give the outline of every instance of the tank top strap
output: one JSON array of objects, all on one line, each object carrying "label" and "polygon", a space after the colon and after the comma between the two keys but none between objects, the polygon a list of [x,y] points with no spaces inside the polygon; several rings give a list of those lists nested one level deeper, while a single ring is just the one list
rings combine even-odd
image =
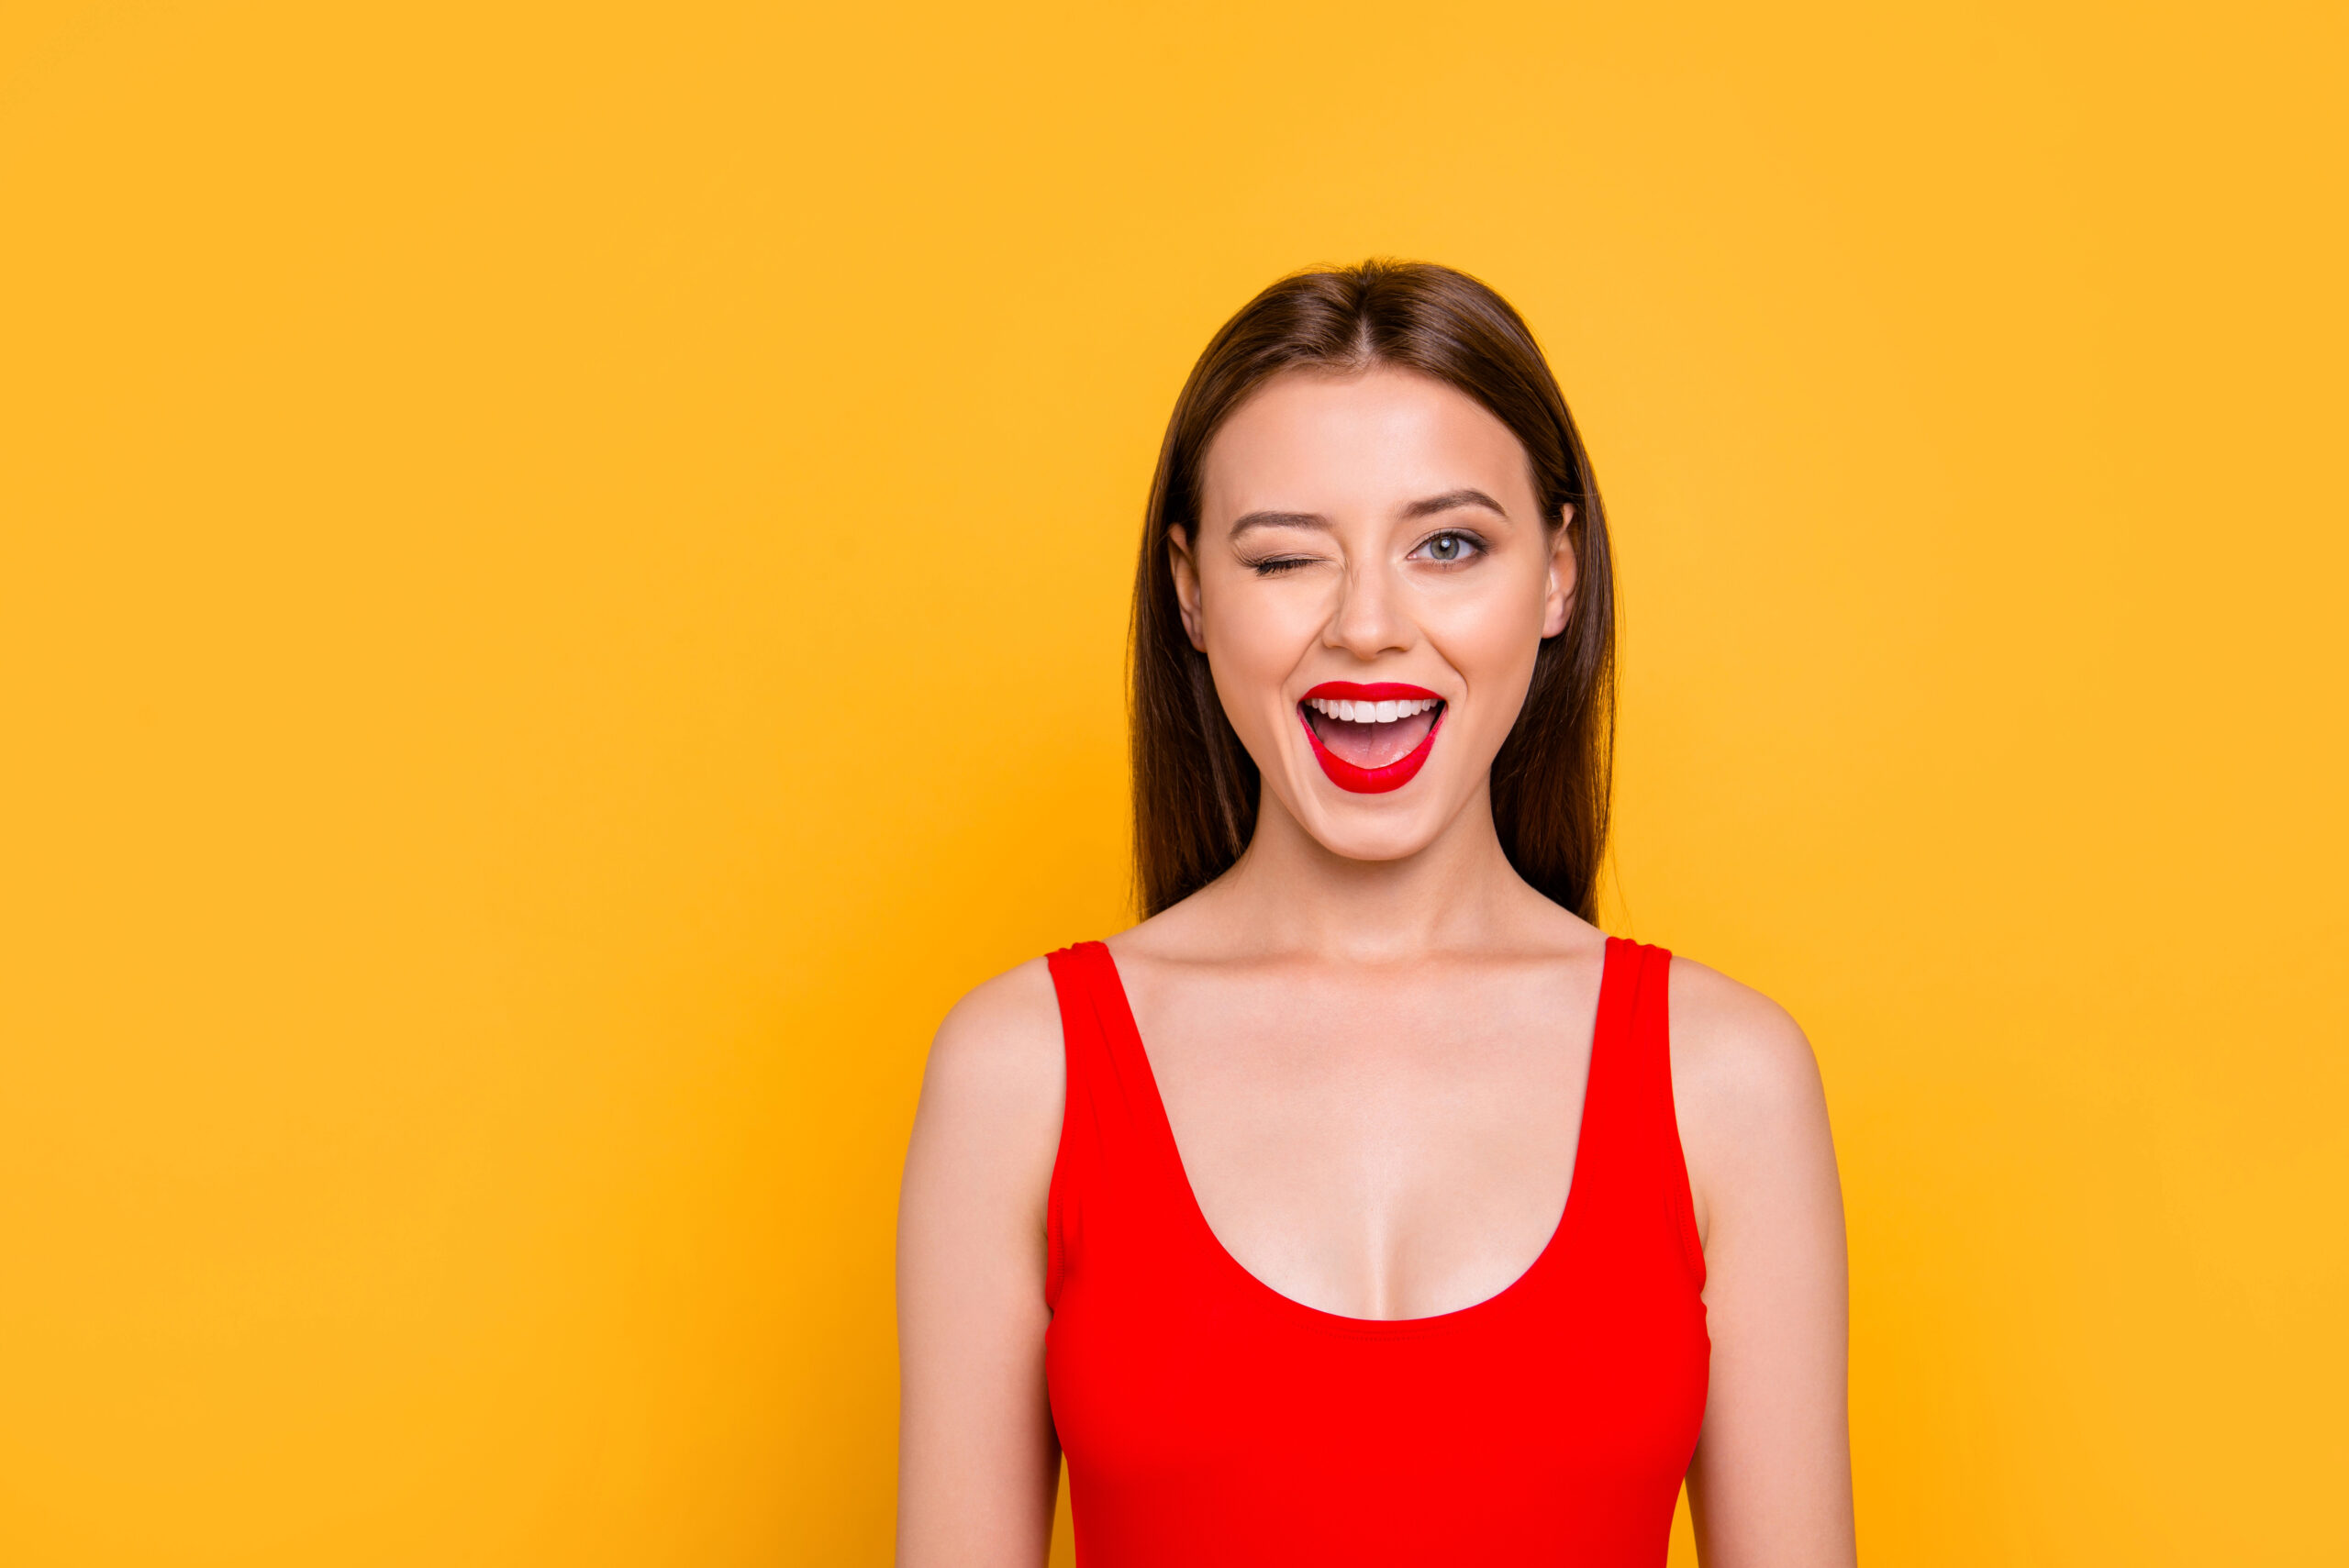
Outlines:
[{"label": "tank top strap", "polygon": [[1081,1252],[1087,1215],[1110,1206],[1121,1192],[1130,1199],[1148,1180],[1148,1171],[1139,1168],[1159,1135],[1156,1090],[1112,959],[1105,944],[1091,940],[1047,955],[1061,1015],[1066,1080],[1061,1138],[1050,1185],[1047,1210],[1047,1306],[1054,1305],[1074,1259]]},{"label": "tank top strap", "polygon": [[1670,1242],[1701,1286],[1705,1269],[1677,1123],[1671,1073],[1669,1000],[1670,952],[1662,948],[1609,937],[1587,1082],[1582,1150],[1577,1156],[1577,1182],[1591,1178],[1595,1201],[1613,1225],[1649,1234],[1670,1233]]}]

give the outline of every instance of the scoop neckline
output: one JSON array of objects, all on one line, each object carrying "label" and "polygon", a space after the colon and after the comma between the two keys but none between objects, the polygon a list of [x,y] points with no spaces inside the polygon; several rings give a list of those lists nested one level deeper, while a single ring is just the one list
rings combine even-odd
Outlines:
[{"label": "scoop neckline", "polygon": [[1603,951],[1600,985],[1593,1012],[1575,1146],[1566,1195],[1555,1223],[1540,1251],[1520,1273],[1489,1296],[1442,1313],[1398,1318],[1370,1318],[1327,1311],[1286,1296],[1255,1275],[1217,1236],[1199,1202],[1165,1107],[1158,1081],[1115,957],[1105,942],[1098,943],[1116,1004],[1115,1022],[1133,1048],[1147,1098],[1147,1116],[1197,1237],[1223,1270],[1237,1278],[1244,1291],[1266,1306],[1309,1327],[1359,1337],[1400,1338],[1446,1331],[1503,1311],[1553,1266],[1555,1256],[1564,1250],[1578,1196],[1586,1187],[1585,1169],[1590,1145],[1592,1088],[1598,1078],[1595,1071],[1613,991],[1622,984],[1625,953],[1633,944],[1609,935]]}]

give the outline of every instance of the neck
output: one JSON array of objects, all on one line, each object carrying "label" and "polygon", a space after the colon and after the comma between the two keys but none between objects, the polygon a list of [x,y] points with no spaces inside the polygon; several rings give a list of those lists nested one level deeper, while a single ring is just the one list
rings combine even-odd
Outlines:
[{"label": "neck", "polygon": [[1488,947],[1507,926],[1508,914],[1529,892],[1498,845],[1488,792],[1481,789],[1438,838],[1413,856],[1372,862],[1336,855],[1313,838],[1267,789],[1262,795],[1256,828],[1246,851],[1216,887],[1225,914],[1256,952],[1306,950],[1330,958],[1372,963],[1404,962],[1436,951]]}]

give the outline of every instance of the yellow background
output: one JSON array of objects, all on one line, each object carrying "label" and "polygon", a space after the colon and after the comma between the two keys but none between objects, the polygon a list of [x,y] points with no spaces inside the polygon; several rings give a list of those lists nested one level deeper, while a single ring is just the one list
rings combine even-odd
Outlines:
[{"label": "yellow background", "polygon": [[1475,270],[1522,307],[1553,355],[1611,501],[1627,624],[1612,927],[1709,961],[1783,999],[1814,1036],[1835,1112],[1854,1244],[1854,1422],[1863,1550],[1878,1564],[2343,1562],[2344,1007],[2342,11],[2251,5],[866,6],[8,3],[0,18],[0,1561],[11,1564],[881,1564],[889,1550],[895,1397],[889,1286],[894,1185],[929,1029],[975,979],[1126,919],[1119,665],[1131,551],[1154,442],[1191,357],[1251,291],[1297,264],[1393,252]]}]

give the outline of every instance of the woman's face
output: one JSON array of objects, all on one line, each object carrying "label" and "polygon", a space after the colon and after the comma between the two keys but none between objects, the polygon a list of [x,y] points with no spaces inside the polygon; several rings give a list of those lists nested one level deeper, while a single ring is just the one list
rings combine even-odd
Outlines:
[{"label": "woman's face", "polygon": [[1287,372],[1253,395],[1221,426],[1204,459],[1197,538],[1174,529],[1174,576],[1187,633],[1208,657],[1222,707],[1262,773],[1266,793],[1326,849],[1353,859],[1384,861],[1417,854],[1486,793],[1489,767],[1522,706],[1541,640],[1564,628],[1574,586],[1569,530],[1539,515],[1527,453],[1507,427],[1471,396],[1418,373],[1381,366],[1354,375]]}]

